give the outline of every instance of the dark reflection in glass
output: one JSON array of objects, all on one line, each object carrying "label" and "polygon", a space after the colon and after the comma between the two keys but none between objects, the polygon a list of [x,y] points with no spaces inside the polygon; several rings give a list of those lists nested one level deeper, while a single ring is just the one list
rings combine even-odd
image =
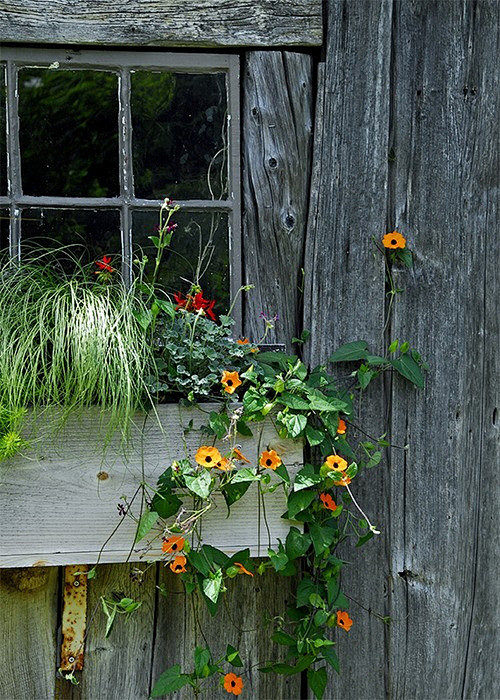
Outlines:
[{"label": "dark reflection in glass", "polygon": [[111,265],[119,271],[122,259],[121,250],[120,220],[119,211],[40,209],[32,209],[23,210],[21,222],[21,256],[34,253],[42,255],[46,252],[65,247],[65,251],[59,251],[57,255],[64,270],[71,273],[78,265],[90,266],[92,273],[96,270],[95,261],[106,255],[111,257]]},{"label": "dark reflection in glass", "polygon": [[[226,197],[227,177],[226,154],[224,150],[227,100],[224,74],[206,74],[198,75],[142,71],[131,74],[131,102],[133,131],[133,154],[135,194],[139,198],[162,199],[166,196],[177,199],[212,198],[210,186],[216,199]],[[211,185],[206,181],[209,176]]]},{"label": "dark reflection in glass", "polygon": [[119,193],[118,166],[118,76],[110,72],[83,70],[63,70],[39,68],[24,68],[19,71],[19,101],[21,157],[23,192],[30,195],[77,196],[99,197],[114,196]]},{"label": "dark reflection in glass", "polygon": [[7,209],[0,208],[0,254],[4,253],[8,247],[9,239],[9,210]]},{"label": "dark reflection in glass", "polygon": [[6,153],[6,93],[5,70],[4,64],[0,64],[0,194],[5,195],[7,192],[7,183],[6,168],[7,164]]},{"label": "dark reflection in glass", "polygon": [[[179,291],[184,294],[188,292],[192,283],[196,281],[198,261],[204,249],[206,251],[204,260],[201,266],[201,276],[199,283],[204,293],[205,298],[216,301],[215,309],[218,315],[228,311],[230,301],[229,270],[228,221],[226,214],[216,213],[191,213],[183,211],[176,214],[171,221],[179,224],[173,235],[171,246],[164,254],[158,280],[163,289],[170,294]],[[143,254],[147,256],[146,277],[150,279],[153,272],[156,250],[148,237],[157,234],[158,212],[140,211],[133,213],[133,226],[134,258],[142,258]]]}]

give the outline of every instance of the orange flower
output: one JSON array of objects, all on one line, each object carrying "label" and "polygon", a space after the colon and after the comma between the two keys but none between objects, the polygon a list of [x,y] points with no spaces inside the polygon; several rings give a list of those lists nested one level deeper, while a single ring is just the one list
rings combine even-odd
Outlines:
[{"label": "orange flower", "polygon": [[282,464],[282,460],[276,452],[275,450],[263,451],[260,457],[259,463],[262,467],[267,468],[274,470]]},{"label": "orange flower", "polygon": [[238,460],[243,462],[250,463],[250,460],[247,459],[238,448],[234,447],[232,451],[232,456]]},{"label": "orange flower", "polygon": [[237,340],[237,344],[242,345],[250,344],[249,343],[249,339],[247,338],[242,338],[244,339],[238,338]]},{"label": "orange flower", "polygon": [[326,493],[321,493],[320,496],[320,500],[322,501],[324,508],[334,511],[336,510],[337,506],[332,497],[332,496]]},{"label": "orange flower", "polygon": [[222,460],[222,456],[217,448],[208,446],[201,446],[198,450],[195,457],[196,462],[202,466],[209,468],[216,466]]},{"label": "orange flower", "polygon": [[406,246],[406,240],[403,235],[393,230],[393,232],[385,234],[382,240],[383,246],[390,249],[404,249]]},{"label": "orange flower", "polygon": [[339,418],[337,430],[337,433],[342,435],[345,434],[346,430],[346,424],[344,420]]},{"label": "orange flower", "polygon": [[347,469],[348,465],[347,461],[338,455],[331,455],[326,458],[325,463],[331,470],[343,471]]},{"label": "orange flower", "polygon": [[173,553],[183,550],[185,541],[183,537],[179,535],[173,535],[163,541],[162,548],[163,553]]},{"label": "orange flower", "polygon": [[187,571],[185,567],[187,560],[184,555],[177,555],[174,559],[170,564],[170,568],[174,573],[178,574],[183,573]]},{"label": "orange flower", "polygon": [[348,476],[344,475],[340,480],[336,481],[334,481],[334,485],[339,486],[344,486],[344,487],[351,483],[351,478]]},{"label": "orange flower", "polygon": [[336,622],[338,626],[342,628],[346,631],[349,631],[353,623],[353,621],[349,616],[347,612],[338,610],[337,613],[337,620]]},{"label": "orange flower", "polygon": [[230,394],[234,393],[237,387],[242,384],[237,371],[232,372],[228,371],[224,371],[222,375],[221,382],[224,387],[224,391]]},{"label": "orange flower", "polygon": [[237,562],[234,562],[233,565],[234,566],[240,569],[240,573],[248,575],[253,577],[254,575],[253,573],[249,571],[241,564]]},{"label": "orange flower", "polygon": [[229,673],[224,676],[224,687],[227,692],[232,694],[237,695],[241,694],[243,687],[243,683],[242,678],[233,673]]},{"label": "orange flower", "polygon": [[216,465],[217,468],[223,471],[228,471],[232,469],[233,468],[233,464],[229,458],[223,457]]}]

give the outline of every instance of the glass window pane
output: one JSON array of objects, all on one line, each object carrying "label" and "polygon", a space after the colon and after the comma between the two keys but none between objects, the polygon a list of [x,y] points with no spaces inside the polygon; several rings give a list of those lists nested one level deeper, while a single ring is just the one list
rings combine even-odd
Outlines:
[{"label": "glass window pane", "polygon": [[204,74],[198,75],[140,71],[131,74],[131,103],[133,130],[133,155],[135,194],[138,198],[162,199],[166,196],[176,199],[204,199],[213,197],[217,199],[227,196],[227,161],[224,147],[226,140],[225,131],[227,103],[225,74]]},{"label": "glass window pane", "polygon": [[95,197],[116,196],[119,192],[118,165],[118,76],[112,72],[81,70],[62,70],[42,68],[24,68],[19,71],[19,105],[21,160],[23,192],[28,195]]},{"label": "glass window pane", "polygon": [[70,272],[75,267],[77,259],[83,265],[90,265],[91,271],[95,272],[94,262],[105,255],[110,256],[112,266],[119,270],[121,263],[120,211],[96,210],[71,210],[30,208],[23,211],[21,222],[21,256],[35,251],[36,253],[67,246],[67,251],[60,253],[61,263],[66,271]]},{"label": "glass window pane", "polygon": [[[204,293],[205,298],[216,301],[215,309],[218,315],[228,311],[230,297],[228,227],[227,215],[219,213],[191,213],[183,211],[177,213],[172,220],[179,225],[173,235],[170,249],[164,253],[158,281],[163,289],[170,294],[179,291],[185,294],[189,291],[191,284],[198,281]],[[150,281],[153,270],[156,251],[148,237],[157,234],[158,215],[156,211],[139,211],[133,213],[133,238],[134,258],[142,258],[141,252],[149,257],[145,275]],[[205,250],[205,257],[201,267],[201,277],[197,277],[197,268],[200,255]]]},{"label": "glass window pane", "polygon": [[7,163],[6,154],[6,92],[5,69],[5,65],[0,63],[0,195],[6,195],[7,191],[7,178],[6,167]]},{"label": "glass window pane", "polygon": [[9,236],[9,209],[4,208],[0,208],[0,251],[3,252],[8,248]]}]

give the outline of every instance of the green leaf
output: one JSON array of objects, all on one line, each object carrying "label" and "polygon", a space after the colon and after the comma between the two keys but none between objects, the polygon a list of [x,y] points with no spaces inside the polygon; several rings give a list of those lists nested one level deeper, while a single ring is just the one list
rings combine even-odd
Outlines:
[{"label": "green leaf", "polygon": [[293,519],[296,515],[307,508],[315,498],[316,494],[314,491],[305,490],[301,490],[296,492],[291,493],[288,498],[288,515],[289,519]]},{"label": "green leaf", "polygon": [[315,393],[310,393],[309,398],[310,408],[316,411],[325,412],[335,412],[344,411],[348,408],[347,404],[339,399],[323,395],[316,390]]},{"label": "green leaf", "polygon": [[277,401],[293,409],[298,410],[309,410],[309,405],[308,401],[301,397],[295,394],[284,392],[278,397]]},{"label": "green leaf", "polygon": [[289,562],[287,554],[283,551],[277,553],[270,549],[269,548],[268,553],[269,557],[273,566],[276,571],[282,571],[286,567]]},{"label": "green leaf", "polygon": [[283,462],[280,466],[275,469],[275,473],[279,475],[284,482],[289,486],[291,482],[289,474],[287,469]]},{"label": "green leaf", "polygon": [[[247,482],[235,483],[230,483],[226,485],[221,489],[228,508],[241,498],[247,491],[251,485],[251,481],[245,481]],[[228,515],[229,518],[229,512]]]},{"label": "green leaf", "polygon": [[290,635],[280,630],[278,630],[271,636],[271,640],[281,645],[288,646],[292,646],[296,644],[296,639]]},{"label": "green leaf", "polygon": [[151,692],[151,698],[160,697],[167,694],[172,693],[180,689],[189,683],[190,677],[187,675],[181,673],[181,666],[176,664],[162,673],[157,680]]},{"label": "green leaf", "polygon": [[388,352],[391,354],[397,351],[397,350],[399,346],[399,340],[397,339],[393,341],[392,341],[388,348]]},{"label": "green leaf", "polygon": [[359,547],[361,546],[374,537],[374,534],[371,530],[367,533],[359,538],[355,546]]},{"label": "green leaf", "polygon": [[221,413],[211,412],[209,419],[209,424],[211,428],[220,441],[226,434],[230,424],[229,416],[225,413]]},{"label": "green leaf", "polygon": [[206,578],[203,580],[202,587],[204,593],[213,603],[217,603],[218,598],[221,590],[222,582],[222,572],[219,568],[215,574],[211,574],[211,578]]},{"label": "green leaf", "polygon": [[160,517],[166,519],[177,513],[177,512],[182,505],[182,500],[174,494],[168,493],[163,494],[160,490],[152,499],[152,510],[156,511]]},{"label": "green leaf", "polygon": [[366,365],[362,365],[356,374],[361,389],[364,390],[368,386],[372,379],[376,376],[376,372],[369,369]]},{"label": "green leaf", "polygon": [[306,488],[312,487],[321,482],[321,476],[315,473],[312,465],[306,464],[297,474],[295,479],[294,486],[294,491],[299,491]]},{"label": "green leaf", "polygon": [[336,535],[336,531],[329,527],[322,526],[316,523],[312,523],[310,526],[310,533],[312,542],[317,556],[321,555],[324,551],[327,548],[331,545]]},{"label": "green leaf", "polygon": [[310,595],[314,593],[318,593],[319,586],[312,581],[309,577],[304,577],[300,582],[297,588],[297,606],[300,607],[305,606],[309,606],[309,602]]},{"label": "green leaf", "polygon": [[187,554],[187,558],[190,564],[196,569],[205,577],[209,576],[210,568],[210,562],[198,552],[194,550],[192,550]]},{"label": "green leaf", "polygon": [[148,510],[143,513],[140,519],[137,529],[135,542],[138,542],[146,536],[151,530],[157,521],[159,516],[157,512]]},{"label": "green leaf", "polygon": [[308,684],[317,700],[322,700],[323,695],[326,688],[327,682],[327,676],[326,667],[322,667],[316,670],[308,669],[307,676]]},{"label": "green leaf", "polygon": [[244,482],[250,482],[260,480],[260,476],[256,473],[257,469],[244,468],[237,470],[230,482],[233,484]]},{"label": "green leaf", "polygon": [[227,646],[225,658],[227,662],[236,667],[243,667],[244,665],[241,659],[239,651],[235,649],[232,645],[228,644]]},{"label": "green leaf", "polygon": [[251,437],[253,436],[253,433],[244,420],[239,420],[236,425],[238,433],[242,435],[242,436]]},{"label": "green leaf", "polygon": [[282,422],[286,429],[289,437],[294,438],[298,437],[305,428],[307,424],[307,417],[301,414],[285,413],[281,412],[278,416],[278,420]]},{"label": "green leaf", "polygon": [[393,367],[404,377],[419,388],[424,388],[424,378],[421,370],[419,366],[409,354],[404,354],[399,358],[392,361]]},{"label": "green leaf", "polygon": [[171,318],[173,319],[175,316],[175,305],[165,300],[159,299],[155,299],[157,306]]},{"label": "green leaf", "polygon": [[325,604],[323,598],[317,593],[311,593],[309,597],[309,604],[316,608],[324,608]]},{"label": "green leaf", "polygon": [[413,258],[412,254],[410,250],[406,248],[402,249],[398,249],[396,252],[396,255],[407,268],[411,268],[413,265]]},{"label": "green leaf", "polygon": [[153,319],[153,313],[149,310],[142,310],[140,311],[134,311],[132,312],[135,318],[144,331],[147,331]]},{"label": "green leaf", "polygon": [[334,646],[327,646],[322,649],[322,654],[324,658],[331,667],[340,675],[340,666],[338,657],[333,647]]},{"label": "green leaf", "polygon": [[210,493],[211,479],[210,474],[205,469],[196,476],[191,476],[185,475],[184,478],[187,488],[194,493],[204,499],[208,498]]},{"label": "green leaf", "polygon": [[307,425],[305,433],[306,437],[308,441],[311,446],[315,446],[321,444],[323,441],[325,436],[323,432],[320,430],[313,428],[309,425]]},{"label": "green leaf", "polygon": [[204,671],[205,667],[207,667],[210,661],[210,653],[208,649],[200,647],[196,647],[194,654],[195,673],[198,678],[203,677],[207,675]]},{"label": "green leaf", "polygon": [[285,549],[289,560],[294,560],[304,555],[310,547],[310,537],[306,534],[301,533],[296,527],[291,527],[287,536],[285,544]]},{"label": "green leaf", "polygon": [[330,362],[341,362],[365,359],[368,353],[368,342],[361,340],[348,343],[341,346],[333,353],[329,359]]}]

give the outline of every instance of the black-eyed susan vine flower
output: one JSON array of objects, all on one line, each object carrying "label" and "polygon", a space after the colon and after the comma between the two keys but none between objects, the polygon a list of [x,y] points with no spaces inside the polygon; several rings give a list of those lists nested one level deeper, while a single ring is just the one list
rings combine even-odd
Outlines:
[{"label": "black-eyed susan vine flower", "polygon": [[349,616],[347,612],[345,611],[338,610],[336,614],[336,624],[343,629],[348,632],[353,624],[353,620]]},{"label": "black-eyed susan vine flower", "polygon": [[278,454],[275,450],[271,449],[272,450],[263,451],[260,456],[259,462],[260,466],[273,470],[275,470],[282,464],[282,460]]},{"label": "black-eyed susan vine flower", "polygon": [[209,468],[217,466],[222,460],[222,456],[220,452],[217,448],[210,446],[201,446],[198,450],[195,456],[195,461],[200,465]]},{"label": "black-eyed susan vine flower", "polygon": [[406,240],[404,236],[397,231],[393,231],[384,235],[382,241],[384,247],[390,249],[404,249],[406,246]]},{"label": "black-eyed susan vine flower", "polygon": [[183,537],[179,535],[172,535],[164,540],[162,544],[162,551],[165,553],[173,553],[177,552],[182,551],[184,547],[185,541]]},{"label": "black-eyed susan vine flower", "polygon": [[242,384],[242,382],[237,371],[229,371],[225,370],[222,375],[221,382],[226,393],[233,394],[238,387]]},{"label": "black-eyed susan vine flower", "polygon": [[340,471],[344,471],[348,468],[348,464],[345,459],[338,455],[329,455],[325,461],[325,465],[331,470]]},{"label": "black-eyed susan vine flower", "polygon": [[236,695],[236,696],[241,694],[243,687],[243,682],[241,677],[233,673],[229,673],[224,676],[224,687],[227,692]]},{"label": "black-eyed susan vine flower", "polygon": [[184,555],[178,555],[172,561],[169,566],[172,571],[176,574],[184,573],[187,571],[186,566],[187,560]]},{"label": "black-eyed susan vine flower", "polygon": [[326,493],[321,493],[319,497],[323,505],[323,507],[329,510],[334,511],[337,509],[337,506],[331,495]]}]

